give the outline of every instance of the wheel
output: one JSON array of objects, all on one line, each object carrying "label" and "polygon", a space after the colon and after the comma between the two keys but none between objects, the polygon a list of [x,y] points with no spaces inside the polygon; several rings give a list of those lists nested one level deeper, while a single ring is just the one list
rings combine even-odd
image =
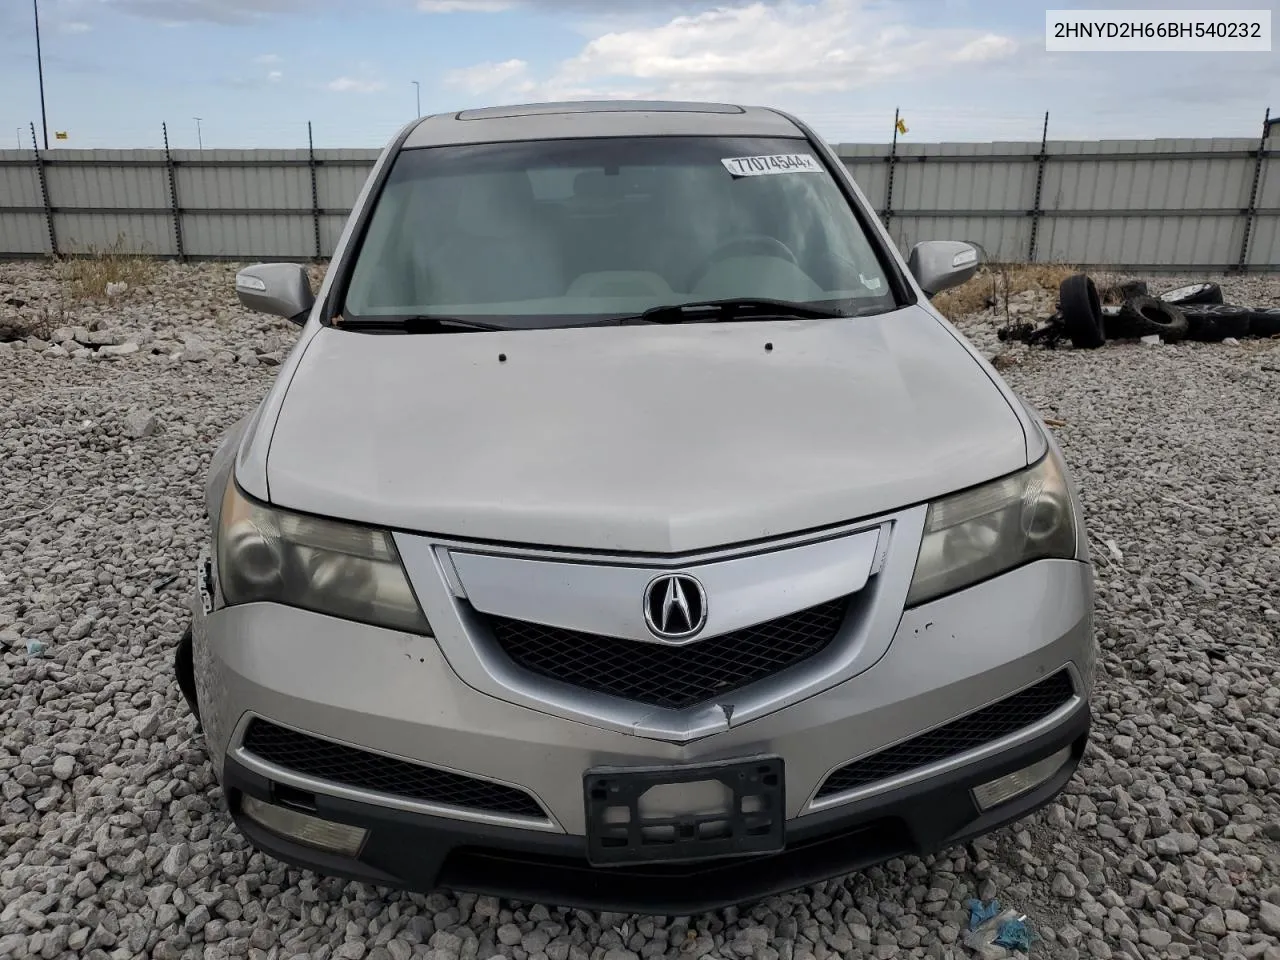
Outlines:
[{"label": "wheel", "polygon": [[1105,343],[1100,299],[1094,282],[1085,274],[1074,274],[1061,281],[1059,296],[1060,310],[1067,335],[1075,348],[1092,349],[1100,347]]},{"label": "wheel", "polygon": [[1146,296],[1141,296],[1126,300],[1112,324],[1117,336],[1123,338],[1137,338],[1157,334],[1167,342],[1176,342],[1184,338],[1188,331],[1188,319],[1179,306]]},{"label": "wheel", "polygon": [[1249,332],[1251,336],[1260,337],[1272,337],[1280,335],[1280,307],[1268,307],[1264,308],[1253,308],[1250,313],[1249,324]]},{"label": "wheel", "polygon": [[1250,332],[1252,311],[1243,306],[1216,304],[1218,305],[1189,305],[1181,308],[1188,321],[1188,329],[1187,338],[1202,342],[1219,342],[1229,337],[1239,338],[1247,336]]},{"label": "wheel", "polygon": [[1206,305],[1223,304],[1224,300],[1220,286],[1216,283],[1206,282],[1179,287],[1159,295],[1159,299],[1172,303],[1180,305],[1201,304]]},{"label": "wheel", "polygon": [[725,241],[712,250],[703,263],[689,280],[689,289],[693,289],[711,267],[717,262],[737,253],[754,251],[772,256],[781,256],[793,264],[798,265],[798,259],[790,247],[777,238],[760,234],[746,234]]},{"label": "wheel", "polygon": [[192,629],[189,625],[178,642],[174,657],[175,679],[189,709],[199,724],[200,718],[195,686],[193,654],[193,636]]}]

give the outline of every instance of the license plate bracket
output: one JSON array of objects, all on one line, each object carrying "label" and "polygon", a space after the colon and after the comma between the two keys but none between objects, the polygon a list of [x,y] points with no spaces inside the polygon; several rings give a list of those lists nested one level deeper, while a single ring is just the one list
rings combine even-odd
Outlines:
[{"label": "license plate bracket", "polygon": [[[785,778],[782,758],[769,756],[707,764],[645,767],[600,767],[585,772],[584,789],[588,861],[597,866],[640,863],[688,861],[757,855],[781,851],[785,843]],[[706,781],[718,781],[732,798],[728,809],[643,816],[640,799],[653,788]]]}]

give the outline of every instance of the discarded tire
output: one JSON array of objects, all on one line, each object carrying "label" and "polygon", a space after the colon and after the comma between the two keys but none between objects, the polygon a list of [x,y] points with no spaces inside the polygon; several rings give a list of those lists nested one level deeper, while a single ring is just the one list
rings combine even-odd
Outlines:
[{"label": "discarded tire", "polygon": [[1249,334],[1256,337],[1271,337],[1280,335],[1280,307],[1269,307],[1251,309],[1249,320]]},{"label": "discarded tire", "polygon": [[1114,336],[1122,338],[1137,338],[1153,335],[1157,335],[1167,342],[1177,342],[1187,336],[1189,324],[1186,316],[1178,306],[1147,296],[1138,296],[1126,300],[1116,317],[1111,322],[1111,327],[1115,332]]},{"label": "discarded tire", "polygon": [[1210,282],[1187,285],[1168,291],[1159,295],[1159,299],[1179,305],[1203,304],[1210,305],[1219,305],[1224,303],[1222,292],[1218,284]]},{"label": "discarded tire", "polygon": [[1060,311],[1066,333],[1075,347],[1085,349],[1094,349],[1102,346],[1105,342],[1100,299],[1095,283],[1086,274],[1073,274],[1062,281],[1059,293]]},{"label": "discarded tire", "polygon": [[1218,342],[1229,337],[1240,338],[1250,335],[1252,311],[1248,308],[1240,306],[1219,304],[1217,305],[1189,305],[1181,308],[1188,322],[1187,339],[1203,342]]}]

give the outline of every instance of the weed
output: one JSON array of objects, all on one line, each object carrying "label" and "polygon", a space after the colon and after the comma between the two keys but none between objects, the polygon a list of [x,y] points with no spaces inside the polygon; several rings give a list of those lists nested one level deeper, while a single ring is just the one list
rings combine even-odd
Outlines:
[{"label": "weed", "polygon": [[983,266],[975,276],[962,285],[938,294],[932,301],[933,306],[949,319],[953,320],[992,307],[1001,308],[1008,317],[1009,297],[1028,290],[1043,291],[1056,294],[1063,279],[1078,271],[1069,265],[1050,263],[1031,264],[991,264]]},{"label": "weed", "polygon": [[32,337],[47,341],[52,339],[54,331],[61,327],[68,325],[65,306],[57,302],[53,307],[43,306],[32,312],[7,316],[0,316],[0,343],[26,339]]},{"label": "weed", "polygon": [[73,297],[77,299],[102,299],[107,297],[109,285],[125,283],[125,291],[132,291],[150,284],[156,272],[155,261],[143,254],[129,253],[125,250],[125,235],[121,232],[112,244],[100,249],[93,245],[88,245],[84,254],[70,258],[63,264],[63,276]]}]

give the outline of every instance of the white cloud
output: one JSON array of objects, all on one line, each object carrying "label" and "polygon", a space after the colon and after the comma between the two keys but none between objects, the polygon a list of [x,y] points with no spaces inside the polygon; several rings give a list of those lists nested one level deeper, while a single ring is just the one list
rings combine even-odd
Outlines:
[{"label": "white cloud", "polygon": [[272,70],[267,75],[267,80],[271,82],[277,82],[281,80],[283,76],[282,70]]},{"label": "white cloud", "polygon": [[528,68],[528,62],[517,59],[511,59],[503,62],[490,62],[482,63],[466,68],[454,70],[446,74],[445,79],[449,85],[461,87],[472,93],[481,93],[504,87],[519,79],[523,78]]},{"label": "white cloud", "polygon": [[272,53],[266,53],[258,56],[254,58],[254,63],[262,65],[273,65],[281,62],[281,58],[278,54]]},{"label": "white cloud", "polygon": [[418,0],[417,7],[421,12],[434,13],[472,12],[489,13],[501,12],[510,9],[516,5],[514,0]]},{"label": "white cloud", "polygon": [[845,92],[889,79],[913,80],[943,71],[953,62],[985,62],[1010,57],[1018,47],[1012,38],[987,31],[911,25],[900,7],[871,0],[820,0],[810,3],[797,0],[757,0],[674,17],[661,24],[613,30],[591,38],[578,55],[562,62],[549,78],[525,86],[542,98],[553,99],[599,96],[655,96],[700,99],[762,100],[777,102],[779,94],[816,94]]},{"label": "white cloud", "polygon": [[92,29],[91,24],[83,21],[68,21],[60,24],[60,29],[65,32],[72,33],[89,33]]},{"label": "white cloud", "polygon": [[952,55],[951,59],[958,62],[982,62],[1001,59],[1011,56],[1017,50],[1017,43],[1008,37],[989,34],[971,41],[963,46]]},{"label": "white cloud", "polygon": [[327,85],[328,89],[335,92],[350,92],[366,94],[382,91],[386,85],[381,81],[342,76],[330,81]]}]

